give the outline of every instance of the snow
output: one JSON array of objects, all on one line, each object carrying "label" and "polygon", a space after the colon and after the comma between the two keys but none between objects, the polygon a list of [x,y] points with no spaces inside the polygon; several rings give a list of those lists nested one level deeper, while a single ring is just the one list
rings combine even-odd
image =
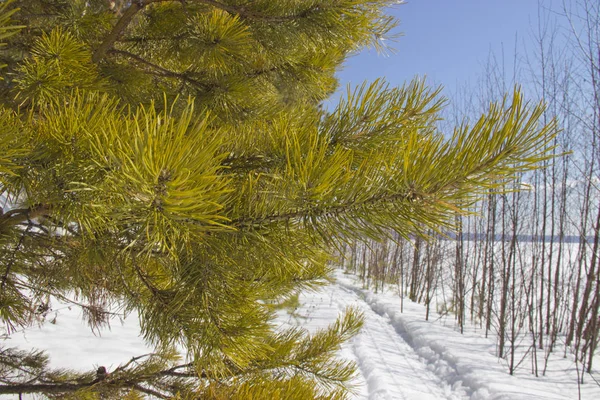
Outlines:
[{"label": "snow", "polygon": [[[374,294],[358,288],[346,278],[341,277],[339,287],[348,288],[354,292],[364,296],[364,301],[374,313],[385,318],[387,324],[394,328],[395,333],[407,344],[408,350],[418,354],[420,360],[435,377],[442,382],[441,386],[445,388],[445,395],[436,398],[453,399],[465,398],[474,400],[493,399],[577,399],[577,386],[574,378],[571,385],[567,382],[556,382],[528,376],[524,377],[510,376],[501,361],[493,355],[495,349],[492,341],[473,332],[462,334],[450,327],[434,322],[424,321],[425,310],[423,306],[405,301],[403,313],[400,312],[400,302],[398,297],[392,294]],[[596,390],[596,395],[600,397],[600,390]],[[360,340],[361,334],[354,340]]]},{"label": "snow", "polygon": [[37,327],[33,327],[13,333],[2,343],[2,347],[17,347],[24,350],[36,348],[44,350],[50,357],[52,367],[66,368],[84,371],[96,370],[98,366],[104,366],[110,371],[133,357],[152,352],[152,348],[145,345],[143,340],[139,336],[139,326],[136,314],[131,314],[124,318],[112,320],[109,328],[93,332],[83,319],[81,311],[77,307],[69,306],[55,300],[53,309],[47,316],[45,322]]},{"label": "snow", "polygon": [[[453,319],[433,315],[429,321],[424,321],[425,307],[405,300],[401,313],[399,296],[392,290],[376,294],[362,288],[355,278],[338,272],[335,284],[326,286],[317,291],[301,293],[299,306],[296,310],[280,311],[278,321],[282,328],[300,325],[311,331],[328,326],[349,306],[357,307],[364,314],[365,324],[360,333],[341,348],[340,357],[356,361],[358,369],[353,391],[353,399],[388,400],[469,399],[473,400],[512,399],[578,399],[578,387],[572,358],[558,356],[550,362],[546,376],[537,378],[525,367],[518,370],[514,376],[509,375],[505,360],[496,358],[494,340],[487,338],[475,327],[468,326],[463,334],[457,331]],[[12,347],[45,349],[50,356],[54,366],[88,370],[104,365],[110,371],[131,357],[151,352],[140,337],[137,316],[132,314],[122,321],[112,321],[111,329],[94,334],[82,320],[78,310],[55,302],[54,309],[42,325],[11,334],[2,345]],[[582,399],[600,399],[600,385],[590,379],[580,387]],[[18,399],[16,395],[4,395],[1,399]]]},{"label": "snow", "polygon": [[[372,400],[427,399],[515,400],[552,399],[577,399],[579,391],[573,358],[562,359],[558,354],[551,361],[546,376],[535,377],[525,368],[518,370],[514,376],[509,375],[506,361],[495,357],[495,341],[491,338],[484,338],[483,331],[470,326],[462,335],[457,329],[453,319],[433,316],[430,321],[424,321],[425,307],[405,299],[402,312],[398,295],[392,290],[376,294],[362,288],[356,278],[338,272],[336,284],[328,286],[315,293],[303,293],[300,297],[301,307],[294,311],[295,318],[286,322],[294,322],[311,329],[327,326],[347,305],[357,307],[364,313],[365,325],[362,331],[340,350],[341,356],[356,361],[360,370],[356,381],[359,386],[355,398]],[[581,399],[600,399],[600,385],[588,378],[587,383],[581,386]]]}]

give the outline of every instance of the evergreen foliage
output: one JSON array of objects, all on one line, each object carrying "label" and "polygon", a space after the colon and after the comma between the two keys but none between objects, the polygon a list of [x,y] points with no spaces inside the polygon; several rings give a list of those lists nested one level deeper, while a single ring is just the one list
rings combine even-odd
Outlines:
[{"label": "evergreen foliage", "polygon": [[[336,88],[335,70],[347,56],[366,46],[381,47],[396,22],[384,13],[391,0],[135,0],[25,0],[0,3],[0,65],[0,189],[5,200],[0,214],[0,319],[8,331],[31,324],[53,297],[81,306],[93,329],[106,325],[112,308],[138,311],[144,339],[155,346],[157,352],[126,361],[113,371],[82,372],[55,370],[43,354],[4,347],[0,352],[0,393],[41,393],[51,398],[110,399],[153,397],[184,399],[345,399],[353,365],[333,358],[340,344],[361,329],[361,315],[351,308],[329,329],[310,335],[301,330],[277,331],[273,328],[274,303],[326,281],[330,268],[332,248],[349,239],[384,239],[392,230],[406,236],[452,228],[456,213],[461,213],[481,195],[544,160],[556,128],[538,124],[544,106],[527,104],[518,92],[490,109],[474,126],[459,126],[448,140],[434,128],[444,100],[419,78],[399,89],[378,81],[352,90],[331,113],[319,106]],[[187,349],[182,360],[176,349]]]}]

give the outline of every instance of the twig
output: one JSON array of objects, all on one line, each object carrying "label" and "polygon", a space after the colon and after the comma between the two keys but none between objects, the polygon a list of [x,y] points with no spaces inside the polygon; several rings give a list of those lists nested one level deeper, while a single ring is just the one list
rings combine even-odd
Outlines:
[{"label": "twig", "polygon": [[170,396],[166,395],[154,390],[146,388],[136,383],[132,383],[131,386],[133,388],[144,393],[154,396],[161,399],[166,399],[171,398]]},{"label": "twig", "polygon": [[159,65],[153,63],[135,54],[121,50],[114,49],[107,51],[107,54],[115,54],[130,58],[151,68],[155,71],[145,71],[151,74],[156,75],[164,77],[168,77],[177,78],[200,87],[206,87],[207,85],[201,82],[190,77],[184,73],[175,72],[167,69]]},{"label": "twig", "polygon": [[14,226],[26,221],[29,221],[39,217],[43,216],[49,212],[51,208],[49,205],[40,204],[28,208],[14,209],[8,211],[0,216],[0,227],[5,226]]},{"label": "twig", "polygon": [[117,22],[111,31],[100,45],[94,52],[92,56],[92,62],[97,63],[103,59],[107,52],[113,45],[115,41],[119,38],[138,12],[152,1],[146,0],[139,0],[137,1],[132,1],[130,6],[125,11],[121,17]]},{"label": "twig", "polygon": [[8,277],[13,266],[16,260],[16,254],[20,249],[23,245],[24,239],[31,228],[31,224],[30,223],[22,233],[18,242],[12,252],[11,257],[7,264],[4,274],[2,278],[2,282],[0,286],[0,292],[4,292],[5,287]]}]

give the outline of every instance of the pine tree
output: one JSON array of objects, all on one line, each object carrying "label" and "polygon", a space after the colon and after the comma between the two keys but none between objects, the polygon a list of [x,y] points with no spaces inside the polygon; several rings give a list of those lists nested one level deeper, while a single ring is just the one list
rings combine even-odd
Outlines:
[{"label": "pine tree", "polygon": [[[273,328],[274,304],[326,281],[331,271],[332,250],[348,240],[385,238],[396,232],[404,237],[452,229],[456,217],[483,195],[544,160],[556,127],[538,124],[544,106],[527,104],[519,92],[490,108],[473,126],[463,125],[446,137],[435,128],[444,99],[419,78],[397,89],[380,80],[351,90],[333,111],[322,110],[322,102],[337,89],[334,73],[347,56],[367,46],[380,47],[396,24],[384,11],[394,0],[115,0],[7,0],[0,2],[0,75],[0,189],[4,200],[0,217],[0,318],[7,332],[31,324],[52,297],[71,302],[83,308],[92,328],[107,323],[110,307],[138,311],[143,336],[157,351],[124,362],[112,371],[67,371],[54,369],[43,352],[3,348],[0,352],[0,394],[42,393],[50,398],[97,399],[121,398],[278,399],[345,398],[354,366],[334,358],[339,345],[361,329],[361,316],[351,308],[330,328],[311,335],[299,329],[280,331]],[[176,348],[186,348],[183,360]]]}]

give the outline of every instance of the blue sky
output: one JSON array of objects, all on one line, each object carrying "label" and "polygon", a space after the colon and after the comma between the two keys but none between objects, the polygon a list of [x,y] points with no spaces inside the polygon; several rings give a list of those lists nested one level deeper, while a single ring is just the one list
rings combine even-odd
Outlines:
[{"label": "blue sky", "polygon": [[391,13],[401,21],[397,30],[404,34],[392,46],[396,52],[387,56],[378,54],[373,50],[365,51],[347,60],[343,69],[338,74],[341,88],[345,90],[346,84],[357,85],[366,80],[371,81],[382,76],[393,85],[399,85],[417,75],[426,75],[431,83],[442,84],[450,93],[465,82],[473,83],[484,70],[486,62],[491,51],[496,53],[500,59],[503,46],[507,67],[511,69],[516,37],[519,45],[530,40],[531,29],[537,29],[538,0],[411,0],[405,4],[392,8]]}]

